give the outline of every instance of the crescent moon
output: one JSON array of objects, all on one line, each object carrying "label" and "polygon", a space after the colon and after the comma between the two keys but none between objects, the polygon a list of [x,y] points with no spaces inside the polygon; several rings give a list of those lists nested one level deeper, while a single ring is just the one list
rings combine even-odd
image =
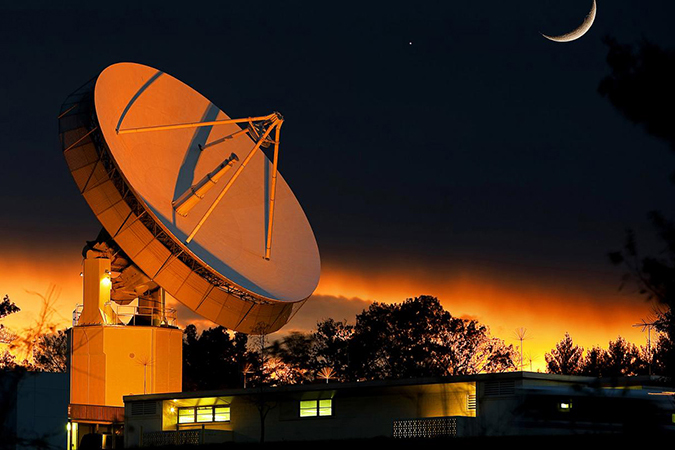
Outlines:
[{"label": "crescent moon", "polygon": [[549,36],[545,34],[541,33],[543,37],[552,41],[557,42],[570,42],[575,40],[581,37],[589,31],[593,24],[596,17],[597,9],[596,0],[593,0],[593,4],[591,10],[585,18],[583,22],[579,27],[572,31],[568,33],[562,35],[556,36]]}]

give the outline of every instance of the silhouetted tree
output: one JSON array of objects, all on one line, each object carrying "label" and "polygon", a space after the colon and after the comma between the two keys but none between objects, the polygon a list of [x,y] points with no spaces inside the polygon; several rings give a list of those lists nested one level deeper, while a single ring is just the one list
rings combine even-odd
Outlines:
[{"label": "silhouetted tree", "polygon": [[292,332],[283,338],[275,341],[268,348],[271,358],[268,362],[268,370],[273,383],[290,384],[313,382],[321,371],[331,369],[331,378],[343,381],[349,379],[349,350],[350,340],[353,334],[353,327],[343,322],[330,318],[318,322],[315,332],[310,333]]},{"label": "silhouetted tree", "polygon": [[641,359],[639,350],[635,345],[628,342],[620,336],[614,341],[610,341],[608,348],[604,355],[601,373],[603,377],[613,377],[637,375],[646,372],[644,363]]},{"label": "silhouetted tree", "polygon": [[315,351],[315,343],[312,334],[297,332],[292,332],[281,340],[274,341],[269,348],[269,352],[271,357],[267,362],[267,371],[273,383],[286,384],[297,384],[312,380],[316,358]]},{"label": "silhouetted tree", "polygon": [[[598,92],[604,96],[631,122],[643,125],[648,133],[667,142],[675,152],[675,109],[671,108],[675,100],[675,51],[661,48],[645,40],[634,46],[618,43],[615,39],[607,37],[604,41],[609,48],[607,61],[612,72],[599,83]],[[657,257],[642,257],[638,255],[635,235],[632,231],[628,231],[623,250],[610,253],[612,263],[623,265],[629,270],[624,279],[633,279],[638,285],[641,293],[649,299],[656,299],[662,307],[658,311],[657,330],[663,333],[670,342],[662,347],[660,357],[664,374],[675,377],[675,317],[673,312],[675,305],[675,224],[658,212],[651,212],[649,216],[664,246],[662,254]],[[675,182],[675,172],[670,179]]]},{"label": "silhouetted tree", "polygon": [[[12,421],[16,414],[17,391],[22,380],[35,374],[28,370],[35,370],[35,356],[40,354],[40,345],[45,343],[45,336],[49,336],[57,330],[54,319],[55,312],[54,305],[58,297],[59,291],[55,286],[51,286],[45,295],[33,292],[29,292],[38,296],[42,302],[42,307],[33,325],[12,336],[9,345],[12,352],[18,354],[20,363],[16,363],[13,356],[6,358],[9,353],[5,353],[4,361],[9,364],[0,371],[0,449],[29,448],[48,448],[47,436],[37,436],[33,437],[17,436]],[[0,304],[0,318],[18,312],[19,308],[11,302],[7,295]],[[51,347],[51,342],[58,342],[59,338],[57,336],[54,340],[47,338],[50,343],[47,348]],[[0,325],[1,329],[6,329]]]},{"label": "silhouetted tree", "polygon": [[549,373],[568,375],[578,375],[600,377],[612,377],[642,375],[648,374],[647,348],[640,349],[620,336],[614,341],[610,341],[607,350],[597,346],[592,347],[584,353],[584,349],[574,344],[570,336],[567,332],[564,337],[550,353],[546,353],[545,357],[547,364],[547,369]]},{"label": "silhouetted tree", "polygon": [[575,345],[569,333],[566,333],[564,338],[556,344],[556,346],[551,352],[545,354],[545,358],[547,365],[547,369],[549,373],[565,375],[579,375],[582,371],[582,366],[583,348]]},{"label": "silhouetted tree", "polygon": [[669,143],[672,150],[675,150],[675,129],[672,125],[675,121],[675,110],[671,107],[675,102],[675,87],[672,82],[675,77],[675,51],[662,49],[645,40],[634,46],[620,43],[614,38],[606,37],[603,42],[609,47],[607,62],[612,72],[600,82],[598,90],[601,95],[607,97],[614,107],[633,123],[643,125],[648,133]]},{"label": "silhouetted tree", "polygon": [[67,335],[65,330],[60,330],[55,333],[43,335],[39,337],[33,349],[33,362],[28,366],[28,370],[44,372],[66,372],[67,368],[67,360],[68,350]]},{"label": "silhouetted tree", "polygon": [[615,264],[623,266],[627,271],[623,276],[624,283],[630,279],[638,285],[639,293],[649,300],[653,300],[657,303],[655,327],[669,342],[662,342],[658,360],[663,368],[663,375],[675,377],[675,322],[673,311],[675,306],[675,223],[666,219],[659,212],[651,212],[650,217],[664,248],[659,255],[643,257],[639,254],[634,231],[628,230],[623,249],[609,254],[610,260]]},{"label": "silhouetted tree", "polygon": [[[20,311],[20,308],[13,303],[10,299],[8,295],[5,295],[3,299],[0,303],[0,319],[1,319],[9,315]],[[0,324],[0,329],[5,327],[1,324]]]},{"label": "silhouetted tree", "polygon": [[501,339],[490,336],[488,327],[473,320],[466,320],[453,318],[451,329],[442,336],[446,347],[451,351],[447,351],[438,359],[443,362],[444,375],[466,375],[484,372],[495,373],[516,369],[515,359],[518,354],[511,345],[507,346]]},{"label": "silhouetted tree", "polygon": [[652,373],[656,375],[664,375],[668,373],[667,365],[675,350],[673,347],[674,343],[665,333],[661,333],[653,344],[653,347],[651,353],[652,361]]},{"label": "silhouetted tree", "polygon": [[586,353],[581,364],[581,372],[578,374],[585,376],[601,377],[602,375],[606,351],[600,347],[595,346],[585,352]]},{"label": "silhouetted tree", "polygon": [[206,329],[199,334],[194,325],[188,325],[183,334],[183,391],[190,391],[241,387],[241,369],[249,356],[247,352],[247,335],[242,333],[231,333],[222,326]]},{"label": "silhouetted tree", "polygon": [[441,305],[436,297],[422,296],[396,304],[373,303],[369,308],[357,316],[349,347],[350,367],[350,376],[361,379],[406,378],[415,377],[470,374],[485,371],[499,371],[515,368],[513,361],[514,349],[491,337],[487,328],[477,322],[452,317]]},{"label": "silhouetted tree", "polygon": [[332,317],[317,323],[317,328],[313,335],[315,347],[316,362],[313,368],[317,373],[325,369],[332,369],[332,374],[338,381],[345,381],[349,379],[350,356],[349,349],[351,339],[354,333],[354,327],[346,323],[346,321],[335,321]]},{"label": "silhouetted tree", "polygon": [[[8,295],[5,295],[3,299],[0,303],[0,319],[1,319],[9,315],[20,311],[20,308],[11,301]],[[5,349],[0,357],[0,368],[12,368],[15,364],[15,357],[10,352]],[[12,341],[14,337],[11,332],[8,331],[3,324],[0,324],[0,343],[4,344],[8,344]]]}]

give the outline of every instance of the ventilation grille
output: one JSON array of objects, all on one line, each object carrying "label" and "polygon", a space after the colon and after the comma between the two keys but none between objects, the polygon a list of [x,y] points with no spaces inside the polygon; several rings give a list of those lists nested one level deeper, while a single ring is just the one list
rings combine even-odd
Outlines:
[{"label": "ventilation grille", "polygon": [[475,411],[477,407],[477,398],[475,394],[471,394],[467,395],[467,409],[470,411]]},{"label": "ventilation grille", "polygon": [[515,381],[511,380],[507,380],[503,381],[490,381],[485,384],[485,397],[500,396],[506,396],[515,394]]},{"label": "ventilation grille", "polygon": [[153,401],[140,401],[131,403],[131,415],[137,416],[140,415],[152,415],[156,414],[157,410],[157,402]]},{"label": "ventilation grille", "polygon": [[457,433],[457,422],[455,418],[446,417],[444,418],[414,419],[404,420],[395,420],[393,423],[393,438],[425,438],[448,437],[454,437]]},{"label": "ventilation grille", "polygon": [[179,430],[181,431],[163,432],[160,431],[156,432],[149,432],[143,433],[143,437],[142,446],[146,447],[174,445],[200,445],[200,434],[201,430]]}]

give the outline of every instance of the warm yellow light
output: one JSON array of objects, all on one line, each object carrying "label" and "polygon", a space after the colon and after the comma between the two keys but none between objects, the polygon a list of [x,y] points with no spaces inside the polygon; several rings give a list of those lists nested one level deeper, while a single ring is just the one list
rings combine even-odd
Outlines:
[{"label": "warm yellow light", "polygon": [[71,429],[71,423],[67,423],[66,429],[68,430],[66,431],[70,431]]},{"label": "warm yellow light", "polygon": [[174,406],[170,407],[170,412],[173,413],[175,412],[175,408],[173,407]]},{"label": "warm yellow light", "polygon": [[106,287],[111,285],[111,281],[109,277],[110,276],[106,276],[101,280],[101,284]]}]

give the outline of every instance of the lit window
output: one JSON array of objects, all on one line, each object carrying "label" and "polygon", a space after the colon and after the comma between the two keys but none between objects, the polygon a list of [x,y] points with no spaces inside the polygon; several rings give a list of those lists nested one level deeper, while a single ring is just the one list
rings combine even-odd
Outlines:
[{"label": "lit window", "polygon": [[194,423],[195,421],[195,412],[194,408],[179,408],[178,411],[178,423]]},{"label": "lit window", "polygon": [[194,407],[178,408],[178,423],[181,424],[197,423],[220,422],[226,422],[230,421],[230,406],[203,406],[199,407]]},{"label": "lit window", "polygon": [[213,420],[213,407],[197,407],[196,412],[197,422],[212,422]]},{"label": "lit window", "polygon": [[214,421],[217,422],[226,422],[230,421],[230,407],[228,406],[220,406],[218,407],[214,407]]},{"label": "lit window", "polygon": [[332,400],[330,399],[325,399],[323,400],[319,400],[318,405],[318,410],[319,416],[328,416],[332,415]]},{"label": "lit window", "polygon": [[564,402],[559,402],[558,407],[559,411],[564,412],[569,412],[572,408],[572,402],[568,401],[562,401]]},{"label": "lit window", "polygon": [[315,417],[319,416],[323,417],[332,415],[332,399],[321,399],[319,400],[306,400],[300,401],[300,417]]}]

